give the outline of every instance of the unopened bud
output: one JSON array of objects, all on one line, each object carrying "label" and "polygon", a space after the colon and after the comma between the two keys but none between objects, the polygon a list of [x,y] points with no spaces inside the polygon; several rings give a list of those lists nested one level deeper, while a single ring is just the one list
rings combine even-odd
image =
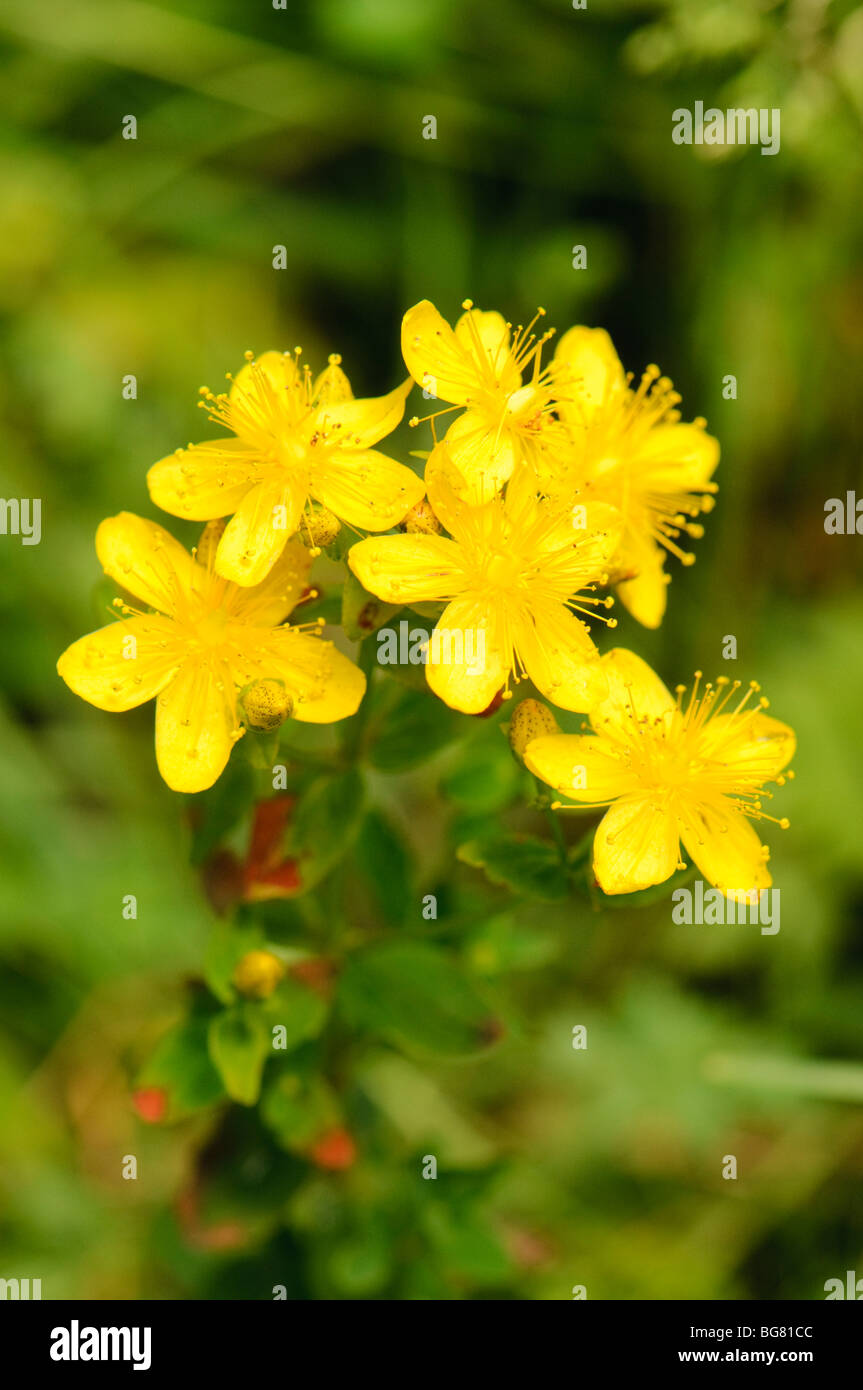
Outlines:
[{"label": "unopened bud", "polygon": [[331,511],[319,504],[313,503],[309,511],[304,515],[300,526],[299,537],[306,546],[313,550],[323,549],[333,543],[341,531],[341,521]]},{"label": "unopened bud", "polygon": [[215,555],[228,521],[223,518],[209,521],[202,531],[195,553],[196,561],[207,569],[212,569],[215,562]]},{"label": "unopened bud", "polygon": [[165,1116],[167,1110],[168,1092],[164,1087],[153,1086],[139,1089],[133,1093],[132,1099],[135,1110],[141,1119],[150,1124],[159,1123]]},{"label": "unopened bud", "polygon": [[240,699],[247,727],[253,731],[264,732],[271,731],[277,728],[291,716],[294,708],[294,700],[281,681],[276,679],[263,679],[250,683]]},{"label": "unopened bud", "polygon": [[553,713],[546,705],[535,699],[525,699],[515,707],[510,721],[508,735],[511,748],[517,757],[522,760],[526,749],[533,740],[543,735],[555,734],[561,731]]},{"label": "unopened bud", "polygon": [[427,534],[431,535],[440,534],[443,529],[430,504],[427,499],[422,499],[409,510],[400,524],[400,529],[410,534]]},{"label": "unopened bud", "polygon": [[275,990],[285,974],[285,966],[274,954],[265,950],[253,950],[243,956],[234,969],[233,982],[239,992],[248,997],[258,999],[268,998]]},{"label": "unopened bud", "polygon": [[311,1148],[310,1156],[317,1167],[331,1171],[344,1171],[353,1166],[357,1157],[357,1150],[355,1142],[350,1132],[343,1127],[337,1127],[321,1135]]}]

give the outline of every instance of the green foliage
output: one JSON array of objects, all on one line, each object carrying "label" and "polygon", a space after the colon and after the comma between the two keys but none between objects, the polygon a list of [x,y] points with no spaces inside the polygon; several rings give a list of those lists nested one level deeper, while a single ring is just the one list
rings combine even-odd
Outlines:
[{"label": "green foliage", "polygon": [[232,1099],[243,1105],[254,1105],[259,1096],[263,1071],[270,1047],[270,1035],[260,1011],[251,1006],[241,1004],[218,1015],[211,1021],[208,1031],[208,1047],[211,1059],[222,1079],[226,1091]]},{"label": "green foliage", "polygon": [[362,819],[365,792],[361,775],[356,769],[318,778],[312,781],[299,800],[285,848],[287,854],[297,858],[303,891],[308,891],[327,875],[349,849],[359,829]]},{"label": "green foliage", "polygon": [[378,731],[369,755],[370,764],[378,770],[390,773],[403,772],[414,768],[425,762],[458,737],[464,718],[438,701],[430,699],[426,690],[400,690],[396,687],[389,691],[389,698],[377,717]]},{"label": "green foliage", "polygon": [[458,858],[467,864],[483,870],[491,882],[504,885],[517,893],[540,899],[557,900],[566,897],[568,890],[567,872],[557,847],[533,836],[499,834],[468,842],[458,848]]},{"label": "green foliage", "polygon": [[201,1016],[193,1016],[166,1034],[138,1076],[138,1086],[144,1088],[155,1087],[164,1088],[167,1093],[168,1117],[175,1120],[184,1118],[194,1112],[211,1106],[225,1095],[224,1075],[214,1062],[208,1048],[211,1020]]},{"label": "green foliage", "polygon": [[409,941],[395,941],[358,951],[348,963],[340,983],[339,1001],[348,1022],[414,1053],[451,1058],[471,1055],[490,1045],[498,1035],[501,1027],[470,978],[439,950],[428,944]]}]

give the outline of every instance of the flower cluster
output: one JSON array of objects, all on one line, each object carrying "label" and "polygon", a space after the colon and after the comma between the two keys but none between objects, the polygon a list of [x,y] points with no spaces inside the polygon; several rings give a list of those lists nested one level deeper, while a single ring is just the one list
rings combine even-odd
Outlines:
[{"label": "flower cluster", "polygon": [[78,641],[59,659],[58,672],[74,692],[103,710],[127,710],[156,697],[156,750],[160,773],[173,790],[193,793],[210,787],[225,769],[233,744],[280,703],[273,700],[274,681],[283,692],[282,713],[307,722],[334,722],[355,713],[365,693],[365,675],[313,627],[290,626],[285,621],[300,600],[318,539],[339,529],[340,519],[369,531],[391,528],[423,495],[423,486],[412,470],[372,448],[401,421],[410,380],[382,398],[355,400],[337,355],[316,379],[297,348],[294,354],[266,353],[256,360],[251,353],[226,393],[201,392],[209,417],[232,432],[230,437],[182,448],[150,469],[148,483],[153,502],[178,517],[209,522],[192,556],[164,528],[127,513],[101,523],[95,543],[105,573],[144,608],[116,600],[118,621]]},{"label": "flower cluster", "polygon": [[[198,791],[213,784],[245,730],[274,728],[286,717],[322,723],[352,715],[365,694],[364,674],[313,628],[291,626],[285,619],[306,596],[312,559],[347,527],[356,535],[346,561],[366,592],[389,605],[416,607],[437,619],[425,672],[429,687],[446,704],[467,714],[482,714],[526,680],[555,707],[588,716],[580,735],[557,732],[549,711],[534,717],[522,753],[529,770],[577,805],[607,808],[593,842],[595,879],[607,894],[634,891],[665,880],[681,866],[681,845],[708,880],[734,897],[768,886],[767,854],[750,822],[765,817],[766,784],[781,781],[795,745],[792,731],[767,715],[765,698],[724,678],[673,696],[640,658],[622,648],[600,655],[589,620],[615,627],[614,595],[644,627],[660,626],[668,597],[667,555],[692,563],[686,542],[703,534],[699,518],[713,506],[719,449],[701,418],[683,423],[672,383],[651,365],[635,384],[604,330],[573,326],[543,365],[552,330],[512,325],[466,300],[453,328],[429,301],[419,302],[402,320],[402,351],[410,378],[381,398],[356,400],[336,354],[317,378],[296,352],[251,355],[224,393],[202,388],[200,406],[228,436],[179,449],[150,468],[148,483],[153,502],[174,516],[208,523],[191,556],[162,527],[124,513],[101,524],[96,543],[102,565],[123,591],[114,623],[76,642],[59,661],[60,675],[77,694],[104,709],[125,711],[155,696],[157,758],[164,779],[178,791]],[[375,448],[399,424],[413,383],[435,402],[423,476]]]}]

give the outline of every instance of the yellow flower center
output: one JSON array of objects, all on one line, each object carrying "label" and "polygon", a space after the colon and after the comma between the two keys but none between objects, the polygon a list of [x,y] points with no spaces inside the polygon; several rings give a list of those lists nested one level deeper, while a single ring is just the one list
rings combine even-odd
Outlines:
[{"label": "yellow flower center", "polygon": [[[644,790],[667,802],[683,791],[702,801],[720,796],[732,798],[737,809],[750,818],[772,820],[786,829],[787,819],[777,820],[764,811],[761,799],[773,797],[764,787],[765,782],[775,781],[781,786],[791,771],[777,777],[772,769],[772,757],[766,748],[764,764],[759,768],[757,753],[753,751],[753,728],[758,717],[768,708],[769,702],[760,695],[753,706],[748,701],[761,690],[753,681],[734,709],[726,709],[742,683],[722,677],[699,693],[701,672],[697,672],[688,703],[684,706],[685,687],[678,686],[676,706],[661,716],[646,716],[630,704],[628,718],[620,728],[626,742],[619,753]],[[722,714],[725,720],[721,730],[711,722]]]},{"label": "yellow flower center", "polygon": [[211,420],[234,433],[258,455],[259,460],[276,472],[286,471],[300,481],[313,461],[311,455],[340,442],[338,430],[329,431],[320,424],[322,409],[329,402],[349,398],[350,389],[340,367],[341,358],[336,354],[330,356],[328,368],[315,383],[308,365],[299,368],[299,347],[292,355],[283,353],[283,367],[273,370],[258,363],[250,352],[246,354],[247,366],[230,393],[215,394],[205,387],[201,387],[202,405]]},{"label": "yellow flower center", "polygon": [[[678,424],[680,397],[669,378],[661,376],[659,368],[653,364],[646,369],[636,390],[630,389],[631,374],[624,389],[612,391],[581,428],[585,460],[594,497],[613,504],[623,513],[629,534],[649,530],[655,542],[688,566],[694,562],[694,554],[683,550],[677,542],[682,533],[696,540],[703,535],[703,527],[693,519],[711,510],[717,485],[711,481],[689,490],[665,481],[658,489],[649,469],[639,470],[633,462],[654,426]],[[707,422],[700,418],[693,423],[702,429]]]},{"label": "yellow flower center", "polygon": [[209,612],[193,626],[194,641],[209,652],[223,646],[225,641],[228,616],[225,611],[217,609]]},{"label": "yellow flower center", "polygon": [[522,562],[520,557],[511,553],[497,553],[492,556],[488,563],[485,576],[488,585],[497,590],[509,590],[518,586],[522,573]]}]

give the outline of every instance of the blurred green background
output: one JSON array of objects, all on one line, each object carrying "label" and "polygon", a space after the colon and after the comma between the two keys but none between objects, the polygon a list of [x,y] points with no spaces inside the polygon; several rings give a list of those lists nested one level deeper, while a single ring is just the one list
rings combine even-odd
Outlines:
[{"label": "blurred green background", "polygon": [[[41,545],[0,536],[3,627],[0,812],[0,1277],[42,1277],[44,1298],[267,1298],[278,1283],[294,1298],[568,1298],[579,1283],[591,1298],[823,1298],[824,1280],[863,1268],[863,760],[859,706],[863,675],[860,537],[825,535],[824,502],[861,484],[863,325],[863,9],[819,0],[590,0],[585,12],[561,0],[289,0],[285,10],[231,0],[79,0],[67,6],[1,3],[2,495],[43,499]],[[136,1070],[177,1014],[184,980],[198,976],[215,919],[189,861],[188,808],[159,782],[152,753],[152,708],[114,718],[77,702],[53,671],[58,653],[105,612],[92,538],[100,518],[125,508],[153,515],[143,479],[151,462],[202,433],[195,392],[239,365],[243,350],[302,345],[313,363],[339,350],[358,394],[382,393],[400,379],[400,314],[426,296],[452,318],[465,295],[520,322],[542,303],[560,331],[576,321],[607,326],[630,370],[656,360],[722,444],[719,499],[691,572],[675,566],[667,620],[648,635],[621,612],[616,642],[638,649],[674,685],[697,667],[762,681],[775,714],[798,729],[797,781],[779,794],[792,830],[771,835],[782,928],[673,926],[667,896],[639,907],[513,897],[454,854],[489,818],[548,836],[493,720],[449,723],[415,761],[383,758],[368,779],[375,812],[338,883],[357,933],[389,927],[445,947],[506,1021],[503,1041],[475,1060],[431,1061],[383,1039],[367,1038],[337,1075],[360,1157],[349,1173],[325,1173],[273,1148],[254,1112],[204,1113],[176,1126],[143,1126],[129,1101]],[[670,113],[695,103],[781,108],[781,153],[674,146]],[[283,941],[303,940],[294,907],[270,906],[266,926]],[[139,1181],[122,1181],[121,1157],[138,1155]],[[437,893],[438,921],[422,921],[421,896]],[[426,1153],[441,1166],[435,1184],[418,1177]],[[739,642],[734,672],[721,657],[726,634]],[[737,1155],[739,1180],[722,1181],[723,1155]],[[574,1025],[588,1025],[588,1050],[572,1050]],[[126,893],[138,894],[138,920],[121,917]],[[287,270],[272,269],[274,245],[287,246]],[[403,427],[392,450],[424,444]],[[725,375],[737,376],[737,400],[722,399]],[[576,244],[587,246],[587,269],[571,268]],[[137,141],[120,138],[128,114],[138,121]],[[126,374],[137,376],[137,400],[121,396]],[[421,138],[426,115],[437,117],[437,140]]]}]

